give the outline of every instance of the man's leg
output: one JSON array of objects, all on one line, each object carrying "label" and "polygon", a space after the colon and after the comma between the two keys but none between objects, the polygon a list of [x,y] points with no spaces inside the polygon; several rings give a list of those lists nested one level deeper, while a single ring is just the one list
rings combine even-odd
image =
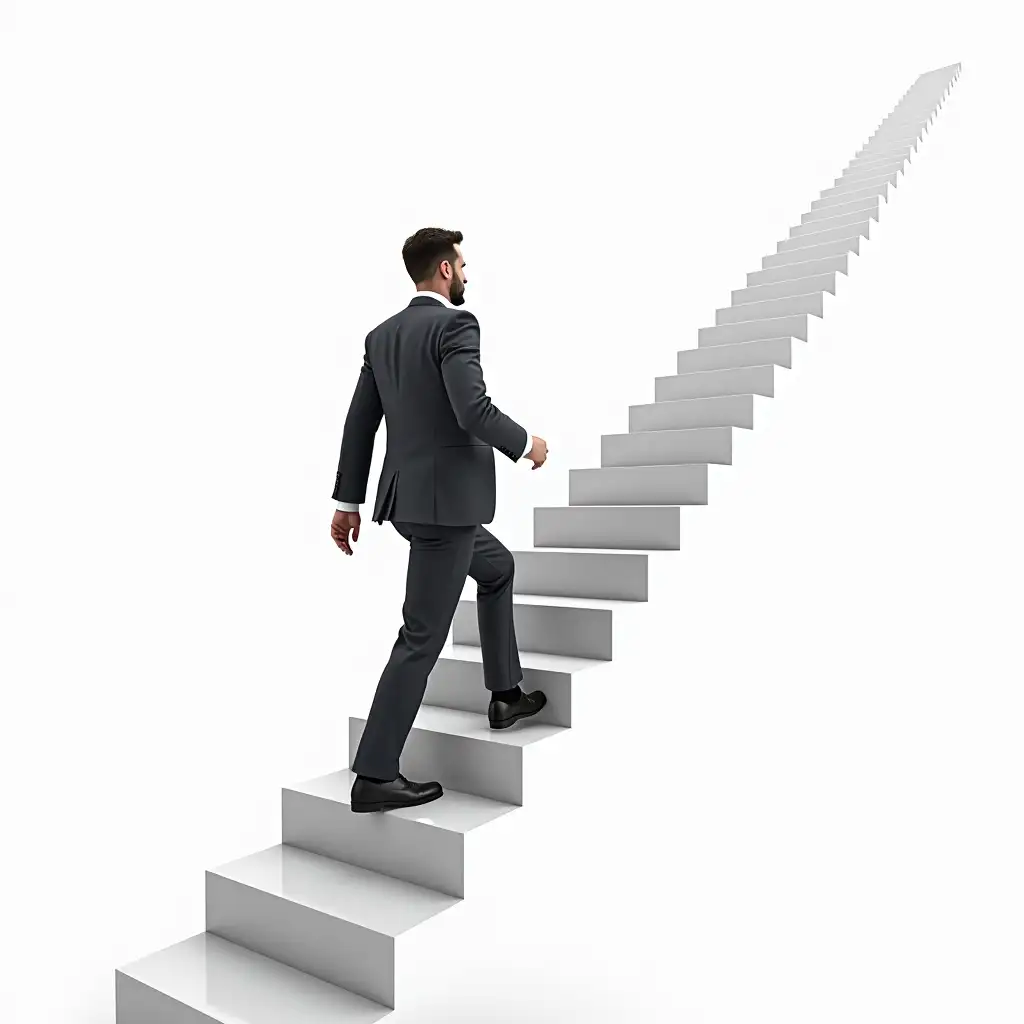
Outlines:
[{"label": "man's leg", "polygon": [[482,525],[477,527],[471,560],[467,574],[477,582],[477,613],[482,652],[484,682],[487,690],[502,692],[513,690],[523,678],[515,635],[513,613],[513,583],[515,564],[511,552]]},{"label": "man's leg", "polygon": [[475,528],[399,523],[392,524],[409,541],[410,547],[402,625],[387,664],[381,675],[352,767],[358,775],[387,781],[395,779],[399,772],[400,755],[423,697],[428,677],[445,643],[473,556]]}]

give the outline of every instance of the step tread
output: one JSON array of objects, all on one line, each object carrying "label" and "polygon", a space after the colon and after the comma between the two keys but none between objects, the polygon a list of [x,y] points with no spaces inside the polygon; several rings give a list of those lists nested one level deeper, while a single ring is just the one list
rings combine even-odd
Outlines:
[{"label": "step tread", "polygon": [[284,1020],[305,1024],[370,1024],[393,1012],[389,1008],[342,988],[335,986],[205,931],[120,968],[120,972],[223,1024],[277,1024]]},{"label": "step tread", "polygon": [[[566,673],[573,673],[610,664],[607,660],[583,658],[519,650],[520,665],[525,669],[542,670]],[[482,650],[479,646],[453,643],[442,650],[439,660],[444,659],[482,663]],[[552,549],[535,549],[541,553],[554,552],[574,553],[585,552],[605,555],[610,553],[605,549],[580,549],[550,548]],[[638,553],[631,550],[620,554],[631,554]],[[650,553],[660,554],[665,552],[656,550]]]},{"label": "step tread", "polygon": [[486,714],[465,711],[429,705],[421,705],[412,728],[454,736],[510,746],[524,747],[537,741],[570,732],[569,728],[526,720],[518,722],[513,728],[502,730],[491,730]]},{"label": "step tread", "polygon": [[[513,596],[513,604],[600,610],[615,610],[635,607],[646,602],[634,600],[544,595],[515,592]],[[468,577],[460,600],[477,602],[476,581]]]},{"label": "step tread", "polygon": [[[731,374],[766,368],[775,369],[777,364],[757,364],[749,366],[731,367],[706,370],[694,370],[673,374],[660,375],[657,379],[665,379],[671,377],[686,377],[710,374]],[[735,397],[737,396],[701,396],[701,401],[710,398]],[[697,400],[695,399],[678,399],[681,400]]]},{"label": "step tread", "polygon": [[[619,432],[602,434],[601,438],[628,437],[637,437],[647,434],[658,434],[669,433],[692,434],[699,432],[713,431],[717,432],[734,430],[733,426],[721,425],[714,426],[670,427]],[[702,466],[707,467],[709,463],[685,463],[691,467]],[[744,369],[747,367],[728,367],[725,369]],[[714,349],[727,348],[732,346],[714,346]],[[631,468],[629,467],[599,467],[603,468]]]},{"label": "step tread", "polygon": [[[422,822],[448,832],[464,834],[517,808],[515,805],[456,790],[445,788],[443,796],[429,805],[391,810],[387,816]],[[345,769],[286,787],[287,791],[301,793],[349,806],[351,802],[351,788],[357,774],[350,769]]]},{"label": "step tread", "polygon": [[211,869],[212,873],[381,934],[394,937],[461,901],[457,898],[420,885],[284,844],[279,844]]}]

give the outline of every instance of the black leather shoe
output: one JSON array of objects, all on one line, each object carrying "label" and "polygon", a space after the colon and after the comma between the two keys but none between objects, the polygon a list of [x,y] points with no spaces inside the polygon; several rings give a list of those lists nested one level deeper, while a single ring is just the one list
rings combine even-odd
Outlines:
[{"label": "black leather shoe", "polygon": [[369,812],[390,810],[421,805],[440,798],[443,794],[441,783],[434,781],[422,783],[412,782],[399,773],[396,779],[388,782],[377,783],[357,777],[351,789],[351,807],[353,812]]},{"label": "black leather shoe", "polygon": [[503,729],[511,726],[521,719],[530,717],[538,713],[545,705],[547,701],[546,695],[541,690],[536,690],[529,693],[523,693],[518,700],[511,702],[491,699],[488,709],[489,726],[493,729]]}]

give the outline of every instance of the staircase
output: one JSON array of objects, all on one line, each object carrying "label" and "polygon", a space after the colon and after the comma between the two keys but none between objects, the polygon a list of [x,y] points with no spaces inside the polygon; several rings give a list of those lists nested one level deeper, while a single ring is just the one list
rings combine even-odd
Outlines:
[{"label": "staircase", "polygon": [[[422,808],[355,816],[348,805],[353,774],[347,769],[288,787],[282,793],[282,843],[206,872],[206,931],[118,969],[116,976],[117,1024],[345,1024],[380,1020],[394,1009],[401,961],[414,950],[428,960],[444,947],[442,921],[465,927],[465,918],[441,913],[465,906],[472,862],[495,836],[508,843],[518,808],[536,806],[558,789],[547,751],[557,751],[570,730],[586,726],[587,702],[573,702],[574,688],[613,658],[613,622],[648,602],[651,556],[680,549],[681,506],[708,504],[708,465],[732,463],[734,429],[752,430],[755,401],[774,396],[777,369],[791,367],[795,342],[807,342],[810,318],[824,316],[825,294],[835,294],[837,274],[847,274],[849,254],[859,249],[961,71],[958,63],[921,75],[841,174],[732,296],[732,306],[716,310],[714,324],[698,329],[698,347],[677,352],[676,373],[656,378],[653,403],[629,407],[629,432],[602,436],[600,467],[569,470],[569,506],[534,509],[534,549],[515,552],[515,623],[526,690],[542,688],[550,698],[542,714],[503,733],[488,728],[473,583],[469,580],[453,620],[452,639],[429,676],[426,694],[402,756],[402,772],[413,778],[441,780],[444,797]],[[355,751],[366,720],[354,715],[349,722],[349,752]]]}]

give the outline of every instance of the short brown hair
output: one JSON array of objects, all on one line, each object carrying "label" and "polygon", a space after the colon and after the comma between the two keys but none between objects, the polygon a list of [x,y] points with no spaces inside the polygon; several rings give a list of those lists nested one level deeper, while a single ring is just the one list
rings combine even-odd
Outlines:
[{"label": "short brown hair", "polygon": [[434,227],[427,227],[419,230],[405,241],[402,251],[403,260],[407,270],[414,283],[418,284],[432,277],[441,261],[447,259],[454,265],[456,257],[454,246],[462,242],[464,234],[460,231],[452,231]]}]

